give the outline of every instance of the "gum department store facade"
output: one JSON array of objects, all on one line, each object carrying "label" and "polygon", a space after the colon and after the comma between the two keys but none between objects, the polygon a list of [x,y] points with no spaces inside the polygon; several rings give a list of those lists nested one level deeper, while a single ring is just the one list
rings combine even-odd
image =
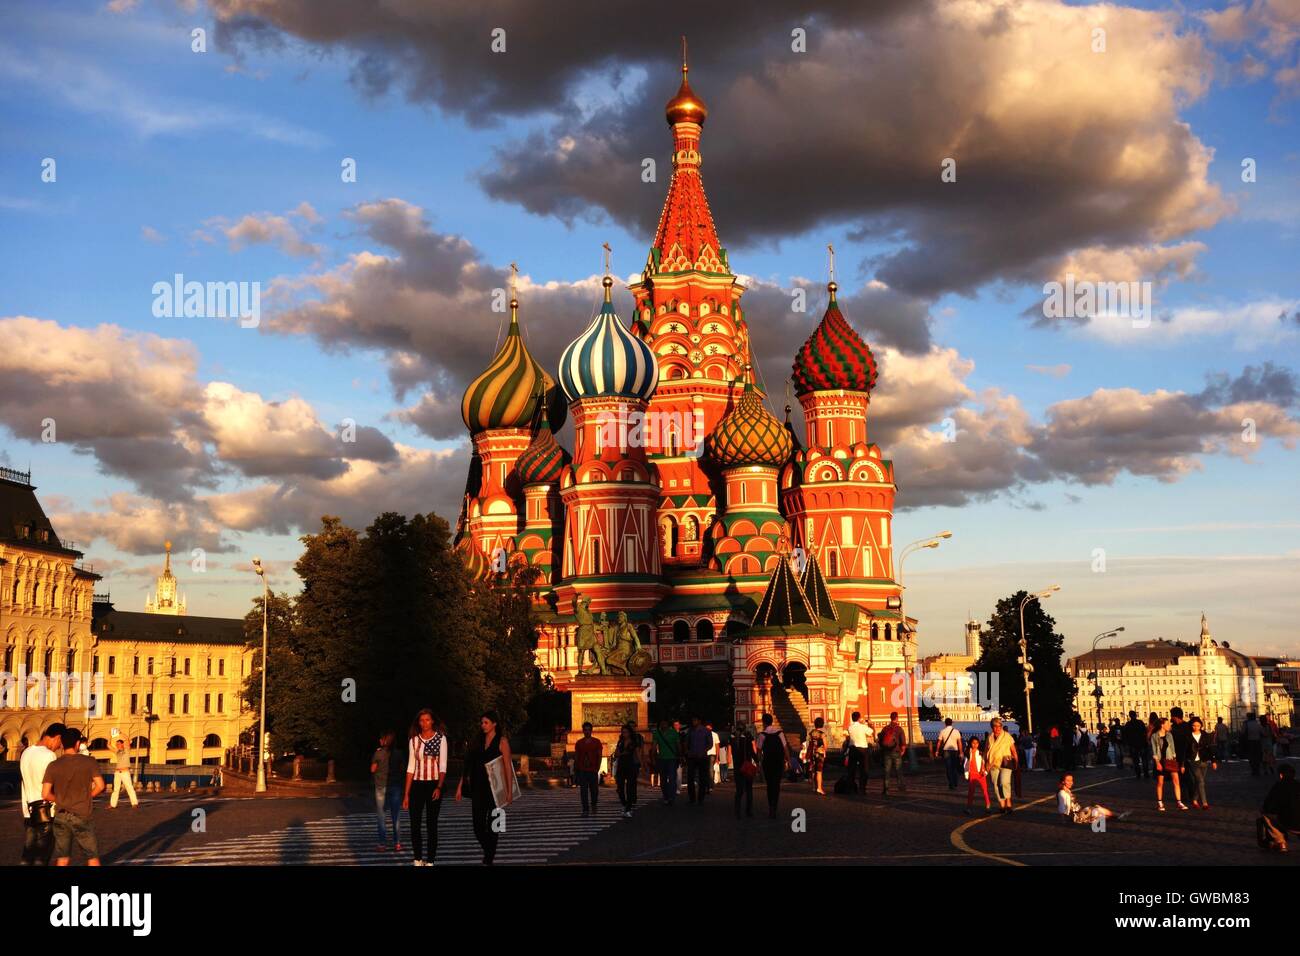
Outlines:
[{"label": "gum department store facade", "polygon": [[[788,731],[821,715],[838,731],[854,709],[868,714],[877,726],[902,705],[894,676],[915,660],[915,621],[904,631],[891,525],[896,483],[892,464],[868,438],[868,411],[877,368],[870,350],[839,310],[832,280],[825,313],[794,358],[792,378],[805,421],[806,446],[800,444],[788,420],[775,418],[756,382],[743,292],[718,236],[701,181],[701,134],[708,110],[689,85],[684,64],[681,87],[666,109],[673,145],[671,182],[643,273],[633,285],[631,323],[617,316],[608,273],[601,310],[563,352],[555,378],[534,361],[523,340],[517,297],[511,296],[509,333],[489,366],[466,390],[461,409],[475,448],[456,543],[470,570],[484,579],[522,562],[541,571],[537,595],[544,624],[538,662],[560,689],[571,689],[578,670],[576,602],[585,598],[595,618],[625,612],[654,660],[669,668],[691,665],[731,676],[736,720],[753,721],[771,709]],[[560,448],[554,433],[568,415],[574,422],[574,452]]]}]

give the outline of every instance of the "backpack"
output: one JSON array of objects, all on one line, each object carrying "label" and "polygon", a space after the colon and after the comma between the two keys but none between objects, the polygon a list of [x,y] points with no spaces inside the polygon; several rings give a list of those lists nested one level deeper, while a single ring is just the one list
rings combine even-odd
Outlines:
[{"label": "backpack", "polygon": [[764,762],[775,763],[779,761],[784,761],[785,753],[785,746],[782,739],[782,735],[778,733],[763,733],[762,757]]},{"label": "backpack", "polygon": [[886,726],[881,735],[881,745],[884,750],[891,751],[897,749],[899,743],[898,736],[898,729],[892,724]]}]

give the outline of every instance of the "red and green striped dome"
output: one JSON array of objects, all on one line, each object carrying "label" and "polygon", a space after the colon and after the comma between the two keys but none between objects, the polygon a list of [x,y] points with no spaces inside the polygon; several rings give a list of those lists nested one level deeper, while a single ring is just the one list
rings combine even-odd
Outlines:
[{"label": "red and green striped dome", "polygon": [[781,466],[791,457],[792,449],[791,432],[765,408],[761,393],[748,382],[734,409],[715,427],[710,440],[710,454],[723,469],[748,465]]},{"label": "red and green striped dome", "polygon": [[870,391],[876,382],[877,366],[870,349],[841,313],[836,300],[836,284],[832,281],[828,286],[830,298],[824,318],[797,353],[793,367],[793,378],[796,394],[801,395],[820,390],[837,390]]},{"label": "red and green striped dome", "polygon": [[542,419],[537,433],[528,447],[520,456],[516,463],[516,470],[523,485],[557,483],[562,470],[570,459],[569,453],[558,444],[550,427],[547,414],[544,409]]}]

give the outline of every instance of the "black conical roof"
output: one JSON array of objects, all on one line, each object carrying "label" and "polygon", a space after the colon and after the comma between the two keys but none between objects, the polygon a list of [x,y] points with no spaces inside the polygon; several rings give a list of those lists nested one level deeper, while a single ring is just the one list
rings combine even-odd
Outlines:
[{"label": "black conical roof", "polygon": [[752,627],[789,627],[799,625],[815,626],[818,618],[799,584],[788,557],[782,556],[773,572],[752,623]]}]

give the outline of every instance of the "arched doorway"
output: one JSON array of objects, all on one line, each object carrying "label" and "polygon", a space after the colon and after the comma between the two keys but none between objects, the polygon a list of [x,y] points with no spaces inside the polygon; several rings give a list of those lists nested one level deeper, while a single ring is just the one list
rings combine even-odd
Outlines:
[{"label": "arched doorway", "polygon": [[[774,682],[780,682],[775,666],[767,662],[761,662],[755,669],[755,686],[758,694],[759,708],[760,713],[771,713],[773,705],[772,698],[772,687]],[[760,723],[756,718],[755,724]]]},{"label": "arched doorway", "polygon": [[798,692],[806,700],[808,699],[807,676],[807,666],[801,662],[795,661],[790,661],[785,664],[782,673],[782,686],[791,693]]},{"label": "arched doorway", "polygon": [[677,619],[673,625],[673,641],[676,643],[685,643],[690,640],[691,630],[688,622],[682,619]]}]

